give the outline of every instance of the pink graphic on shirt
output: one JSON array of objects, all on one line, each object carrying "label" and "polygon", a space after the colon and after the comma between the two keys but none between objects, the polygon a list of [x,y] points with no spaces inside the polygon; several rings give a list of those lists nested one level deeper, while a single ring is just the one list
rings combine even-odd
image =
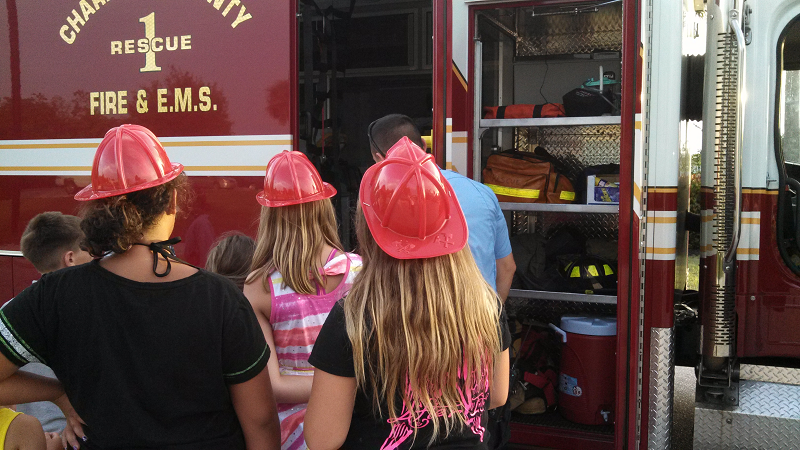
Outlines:
[{"label": "pink graphic on shirt", "polygon": [[[488,371],[485,366],[481,368],[480,376],[473,376],[471,386],[467,389],[460,385],[457,389],[463,406],[463,413],[466,420],[466,426],[483,441],[485,429],[481,424],[481,420],[488,397],[489,388]],[[430,424],[430,412],[422,406],[421,402],[415,398],[407,381],[406,391],[416,409],[421,411],[416,423],[405,401],[400,415],[395,419],[390,419],[386,421],[392,425],[389,435],[382,445],[380,450],[394,450],[398,448],[409,438],[413,435],[415,430],[421,429]],[[439,417],[443,417],[448,413],[441,407],[434,413]],[[463,381],[464,367],[460,371],[460,377]]]}]

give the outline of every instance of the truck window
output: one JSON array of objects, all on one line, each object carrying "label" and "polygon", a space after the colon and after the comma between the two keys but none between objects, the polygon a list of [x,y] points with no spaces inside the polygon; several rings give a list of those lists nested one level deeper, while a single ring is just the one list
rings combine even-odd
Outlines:
[{"label": "truck window", "polygon": [[775,134],[776,160],[783,163],[779,193],[777,232],[780,252],[785,262],[796,274],[800,274],[800,17],[796,17],[787,26],[782,33],[777,46],[777,61],[779,69],[776,87],[776,121]]},{"label": "truck window", "polygon": [[794,165],[800,164],[800,19],[795,19],[787,28],[780,46],[779,46],[781,65],[779,101],[779,122],[778,126],[780,142],[785,162]]}]

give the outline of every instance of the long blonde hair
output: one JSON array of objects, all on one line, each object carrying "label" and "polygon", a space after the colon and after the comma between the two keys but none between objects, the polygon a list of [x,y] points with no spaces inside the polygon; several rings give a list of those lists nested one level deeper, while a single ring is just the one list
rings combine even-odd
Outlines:
[{"label": "long blonde hair", "polygon": [[316,293],[316,286],[325,286],[325,275],[321,272],[322,266],[319,262],[319,255],[326,243],[343,253],[343,249],[338,236],[336,220],[332,203],[330,198],[316,201],[280,207],[262,207],[255,252],[251,266],[251,272],[245,283],[249,284],[260,278],[265,290],[270,293],[268,275],[276,269],[282,274],[284,284],[298,293],[311,294]]},{"label": "long blonde hair", "polygon": [[485,282],[467,246],[457,253],[432,258],[401,260],[390,257],[375,242],[367,226],[359,205],[356,223],[363,268],[344,302],[347,332],[352,345],[357,386],[366,392],[372,392],[375,411],[380,411],[380,399],[386,400],[391,423],[399,417],[398,407],[402,407],[404,414],[409,414],[415,430],[421,426],[427,412],[433,427],[432,441],[466,424],[463,389],[473,386],[489,386],[495,356],[500,352],[499,322],[500,304],[493,289]]}]

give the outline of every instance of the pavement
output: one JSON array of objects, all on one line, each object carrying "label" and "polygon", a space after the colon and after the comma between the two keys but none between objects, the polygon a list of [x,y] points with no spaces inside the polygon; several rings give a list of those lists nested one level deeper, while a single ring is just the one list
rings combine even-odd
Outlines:
[{"label": "pavement", "polygon": [[677,366],[675,370],[674,393],[672,443],[672,450],[692,450],[694,415],[694,402],[696,379],[694,368],[688,367]]}]

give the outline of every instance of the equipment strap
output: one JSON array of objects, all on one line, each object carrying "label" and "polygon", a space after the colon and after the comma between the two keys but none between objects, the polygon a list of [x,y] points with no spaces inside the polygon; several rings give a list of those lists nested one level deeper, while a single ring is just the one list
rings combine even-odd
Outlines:
[{"label": "equipment strap", "polygon": [[496,119],[503,119],[505,118],[505,114],[506,106],[499,106],[497,109],[496,115]]}]

